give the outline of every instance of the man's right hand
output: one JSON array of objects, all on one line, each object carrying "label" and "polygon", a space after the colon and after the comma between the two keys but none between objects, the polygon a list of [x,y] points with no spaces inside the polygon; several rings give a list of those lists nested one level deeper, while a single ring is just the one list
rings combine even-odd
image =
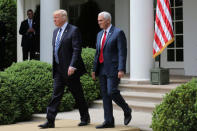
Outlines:
[{"label": "man's right hand", "polygon": [[27,32],[34,32],[36,31],[32,28],[29,28]]},{"label": "man's right hand", "polygon": [[95,72],[92,72],[92,79],[95,80],[96,80]]}]

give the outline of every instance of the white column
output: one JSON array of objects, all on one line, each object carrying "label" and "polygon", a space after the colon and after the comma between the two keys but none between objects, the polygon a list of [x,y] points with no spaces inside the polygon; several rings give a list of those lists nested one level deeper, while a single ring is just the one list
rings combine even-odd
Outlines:
[{"label": "white column", "polygon": [[21,22],[22,21],[24,20],[24,0],[17,0],[17,62],[23,61],[22,60],[22,54],[21,41],[22,37],[19,33],[19,30]]},{"label": "white column", "polygon": [[128,17],[129,15],[129,0],[115,0],[115,26],[123,30],[126,36],[127,40],[127,56],[126,71],[128,74],[130,71],[130,34],[129,36],[130,30],[130,18]]},{"label": "white column", "polygon": [[196,24],[197,22],[197,10],[196,5],[197,7],[197,1],[187,0],[188,1],[184,1],[183,8],[183,16],[184,20],[183,25],[184,40],[184,65],[185,75],[190,76],[197,76],[197,52],[196,54],[197,46],[197,38],[196,40],[197,28]]},{"label": "white column", "polygon": [[154,15],[153,8],[153,0],[130,0],[130,63],[130,79],[134,81],[139,81],[150,80],[150,70],[153,66],[152,49],[153,38],[154,32],[154,20],[153,13]]},{"label": "white column", "polygon": [[42,0],[40,1],[41,5],[41,21],[40,42],[40,60],[45,62],[52,63],[52,39],[53,31],[55,28],[55,26],[53,22],[53,12],[58,9],[60,8],[60,0]]}]

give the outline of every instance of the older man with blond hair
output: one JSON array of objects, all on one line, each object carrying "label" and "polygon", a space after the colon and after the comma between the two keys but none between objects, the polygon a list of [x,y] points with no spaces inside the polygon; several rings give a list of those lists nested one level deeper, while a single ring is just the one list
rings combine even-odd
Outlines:
[{"label": "older man with blond hair", "polygon": [[68,23],[68,19],[67,12],[64,10],[56,10],[53,15],[54,20],[54,24],[58,27],[54,30],[53,35],[52,43],[53,47],[53,80],[54,78],[53,91],[52,98],[47,108],[47,120],[44,124],[40,125],[39,126],[39,127],[44,128],[54,128],[55,126],[55,118],[57,114],[58,107],[60,103],[61,99],[63,95],[65,86],[68,86],[69,91],[71,92],[74,98],[79,109],[79,111],[81,118],[81,122],[77,125],[80,126],[84,126],[90,123],[90,118],[88,110],[88,107],[84,97],[83,90],[80,81],[80,76],[87,72],[86,71],[84,64],[81,57],[81,42],[82,42],[80,33],[77,27],[72,25]]}]

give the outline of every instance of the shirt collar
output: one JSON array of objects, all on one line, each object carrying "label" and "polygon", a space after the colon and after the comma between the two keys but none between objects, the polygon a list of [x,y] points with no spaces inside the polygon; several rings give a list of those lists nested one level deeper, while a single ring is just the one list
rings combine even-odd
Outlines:
[{"label": "shirt collar", "polygon": [[112,26],[112,24],[110,24],[110,26],[105,30],[103,30],[107,32],[107,34],[108,34]]},{"label": "shirt collar", "polygon": [[28,18],[28,21],[32,21],[33,20]]},{"label": "shirt collar", "polygon": [[63,33],[68,24],[68,22],[65,22],[63,26],[59,28],[61,28],[62,29]]}]

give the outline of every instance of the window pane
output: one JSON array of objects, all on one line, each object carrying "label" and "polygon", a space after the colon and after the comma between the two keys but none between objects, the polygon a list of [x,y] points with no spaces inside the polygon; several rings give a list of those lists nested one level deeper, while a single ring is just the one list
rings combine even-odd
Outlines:
[{"label": "window pane", "polygon": [[176,36],[176,47],[183,47],[183,35],[179,35],[181,36]]},{"label": "window pane", "polygon": [[171,8],[172,18],[173,21],[174,19],[174,8]]},{"label": "window pane", "polygon": [[71,17],[75,17],[75,8],[72,6],[70,6],[69,9],[69,16]]},{"label": "window pane", "polygon": [[170,0],[170,4],[172,8],[174,5],[174,0]]},{"label": "window pane", "polygon": [[168,44],[168,48],[174,48],[174,42],[169,45]]},{"label": "window pane", "polygon": [[177,7],[178,6],[182,6],[183,5],[183,1],[181,0],[175,0],[175,6]]},{"label": "window pane", "polygon": [[[175,29],[174,30],[175,26],[174,28],[175,23],[176,22],[172,22],[173,26],[173,32]],[[175,33],[175,32],[174,31],[174,33]]]},{"label": "window pane", "polygon": [[174,49],[168,49],[167,52],[167,61],[172,61],[170,62],[175,61],[175,53]]},{"label": "window pane", "polygon": [[176,34],[183,34],[183,22],[176,22]]},{"label": "window pane", "polygon": [[176,15],[176,20],[183,20],[183,9],[181,8],[177,8],[175,9]]},{"label": "window pane", "polygon": [[179,62],[183,61],[183,49],[177,49],[176,52],[176,61],[180,61]]}]

